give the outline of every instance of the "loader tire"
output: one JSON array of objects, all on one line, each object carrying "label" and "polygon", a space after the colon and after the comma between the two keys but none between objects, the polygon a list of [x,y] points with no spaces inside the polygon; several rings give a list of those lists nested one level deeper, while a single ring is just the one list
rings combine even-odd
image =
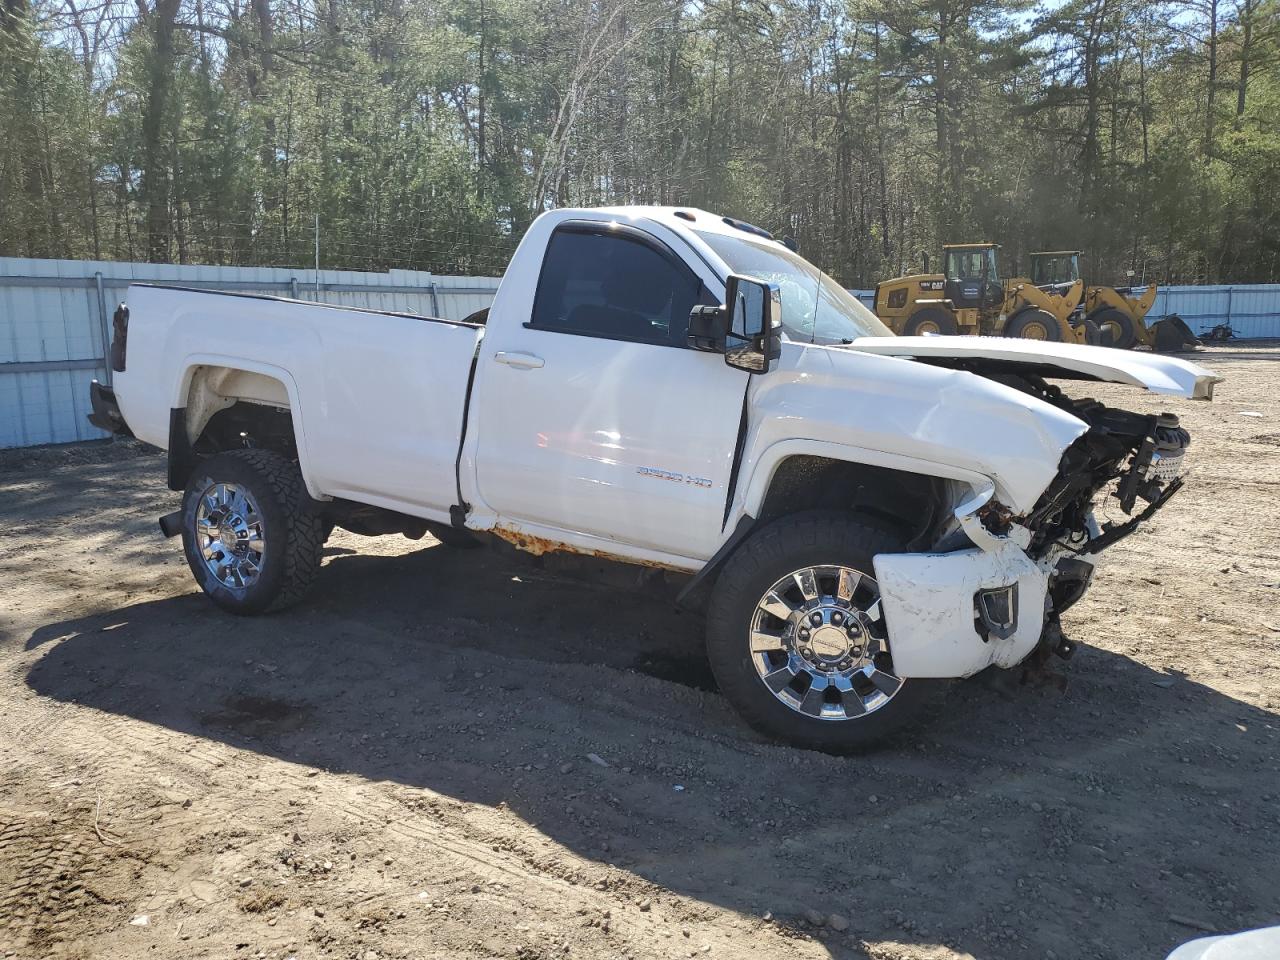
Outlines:
[{"label": "loader tire", "polygon": [[1079,321],[1076,326],[1084,331],[1085,337],[1084,344],[1096,346],[1102,345],[1103,335],[1101,330],[1096,323],[1087,318]]},{"label": "loader tire", "polygon": [[958,334],[958,327],[954,316],[944,309],[933,307],[927,307],[917,311],[910,316],[904,325],[903,336],[936,335],[954,336]]},{"label": "loader tire", "polygon": [[1030,309],[1019,313],[1007,321],[1002,334],[1006,337],[1032,339],[1046,341],[1061,341],[1062,335],[1057,319],[1051,314],[1041,309]]},{"label": "loader tire", "polygon": [[1133,318],[1125,312],[1113,307],[1108,307],[1091,314],[1089,319],[1096,323],[1100,330],[1111,332],[1111,346],[1121,349],[1130,349],[1137,343],[1137,334]]},{"label": "loader tire", "polygon": [[199,586],[217,605],[233,614],[248,615],[283,609],[299,601],[309,589],[319,569],[327,525],[307,493],[298,465],[278,453],[261,449],[244,449],[220,453],[198,463],[183,493],[182,536],[185,556]]}]

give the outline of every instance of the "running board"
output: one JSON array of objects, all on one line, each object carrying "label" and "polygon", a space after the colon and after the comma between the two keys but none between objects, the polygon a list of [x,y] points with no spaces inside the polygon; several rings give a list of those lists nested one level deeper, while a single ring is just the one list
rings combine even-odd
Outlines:
[{"label": "running board", "polygon": [[182,511],[175,511],[159,517],[159,524],[161,531],[166,538],[171,538],[181,533],[182,517]]}]

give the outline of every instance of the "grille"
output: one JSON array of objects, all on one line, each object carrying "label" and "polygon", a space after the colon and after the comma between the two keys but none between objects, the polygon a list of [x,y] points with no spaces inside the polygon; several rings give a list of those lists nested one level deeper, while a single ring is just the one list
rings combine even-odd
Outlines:
[{"label": "grille", "polygon": [[1147,478],[1163,484],[1176,479],[1183,471],[1185,455],[1183,450],[1163,452],[1154,452],[1147,473]]}]

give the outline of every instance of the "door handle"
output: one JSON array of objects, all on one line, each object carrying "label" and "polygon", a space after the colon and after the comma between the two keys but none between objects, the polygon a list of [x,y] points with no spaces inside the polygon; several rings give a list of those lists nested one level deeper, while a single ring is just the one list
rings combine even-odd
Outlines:
[{"label": "door handle", "polygon": [[544,367],[544,360],[538,356],[522,352],[500,352],[494,354],[494,360],[512,367],[520,369],[532,369]]}]

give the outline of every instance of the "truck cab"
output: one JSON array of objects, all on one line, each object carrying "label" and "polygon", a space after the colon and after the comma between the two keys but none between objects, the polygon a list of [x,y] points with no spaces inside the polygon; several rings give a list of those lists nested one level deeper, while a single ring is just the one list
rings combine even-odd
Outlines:
[{"label": "truck cab", "polygon": [[970,245],[943,245],[943,258],[946,295],[958,309],[979,310],[1002,303],[1004,299],[1004,290],[998,264],[998,244],[983,243]]}]

